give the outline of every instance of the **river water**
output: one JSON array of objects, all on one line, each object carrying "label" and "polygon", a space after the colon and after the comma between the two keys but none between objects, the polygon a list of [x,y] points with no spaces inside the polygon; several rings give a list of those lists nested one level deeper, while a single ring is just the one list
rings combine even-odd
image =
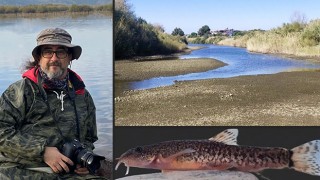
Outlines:
[{"label": "river water", "polygon": [[[194,80],[214,78],[225,78],[246,75],[269,74],[273,74],[285,71],[289,71],[299,69],[309,69],[320,68],[320,64],[296,59],[291,59],[272,55],[252,53],[248,52],[245,48],[241,48],[225,46],[207,45],[200,45],[206,47],[199,50],[192,51],[192,53],[188,55],[184,55],[179,58],[187,61],[190,58],[213,58],[229,64],[225,66],[217,69],[211,70],[205,72],[193,73],[182,75],[166,77],[159,77],[141,81],[133,82],[129,83],[129,88],[134,90],[155,88],[155,87],[172,85],[176,81]],[[200,46],[198,45],[189,45],[192,46]]]},{"label": "river water", "polygon": [[84,81],[95,102],[97,114],[98,135],[99,139],[95,144],[96,149],[95,152],[108,157],[112,159],[112,122],[113,124],[112,85],[113,76],[112,69],[112,19],[110,16],[98,15],[88,15],[77,17],[48,17],[38,18],[4,18],[0,19],[0,37],[1,41],[0,56],[0,93],[2,94],[9,85],[17,80],[21,79],[21,68],[23,63],[31,57],[31,52],[36,44],[36,37],[41,30],[50,27],[60,27],[66,29],[73,37],[72,43],[81,46],[83,50],[81,57],[77,60],[73,61],[71,69],[78,73]]}]

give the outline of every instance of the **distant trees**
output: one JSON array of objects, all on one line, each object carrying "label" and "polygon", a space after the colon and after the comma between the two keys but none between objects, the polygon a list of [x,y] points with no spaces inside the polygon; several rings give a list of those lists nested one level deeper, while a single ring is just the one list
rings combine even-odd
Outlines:
[{"label": "distant trees", "polygon": [[207,35],[210,34],[210,29],[208,25],[205,25],[201,27],[198,31],[198,35],[201,36]]},{"label": "distant trees", "polygon": [[185,35],[182,29],[180,28],[178,28],[176,27],[171,34],[174,36],[180,35],[178,36],[184,36]]},{"label": "distant trees", "polygon": [[197,37],[198,34],[194,32],[193,32],[187,37],[189,38],[193,38]]}]

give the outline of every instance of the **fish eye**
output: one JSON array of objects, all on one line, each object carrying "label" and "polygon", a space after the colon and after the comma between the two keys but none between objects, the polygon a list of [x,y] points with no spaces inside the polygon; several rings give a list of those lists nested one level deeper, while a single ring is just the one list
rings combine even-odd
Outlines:
[{"label": "fish eye", "polygon": [[142,147],[136,147],[135,151],[139,153],[143,152],[142,151]]}]

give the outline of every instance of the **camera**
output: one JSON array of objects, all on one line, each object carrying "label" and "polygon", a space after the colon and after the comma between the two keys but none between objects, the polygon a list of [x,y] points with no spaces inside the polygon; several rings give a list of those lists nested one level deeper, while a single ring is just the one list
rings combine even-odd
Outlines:
[{"label": "camera", "polygon": [[87,150],[84,145],[80,143],[77,139],[65,143],[62,148],[62,154],[69,158],[70,159],[74,162],[74,166],[69,166],[70,172],[74,172],[75,168],[76,168],[76,164],[80,164],[82,167],[86,167],[89,170],[90,174],[95,174],[100,167],[101,166],[100,161],[105,159],[105,157],[95,154],[92,152]]}]

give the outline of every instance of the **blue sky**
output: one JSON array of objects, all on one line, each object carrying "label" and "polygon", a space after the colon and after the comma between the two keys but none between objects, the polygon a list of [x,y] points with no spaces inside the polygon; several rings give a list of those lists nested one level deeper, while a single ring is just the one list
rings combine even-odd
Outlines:
[{"label": "blue sky", "polygon": [[167,33],[171,33],[175,27],[179,27],[186,33],[196,32],[204,25],[208,25],[211,30],[215,30],[229,28],[240,30],[261,29],[268,30],[280,26],[284,23],[289,23],[295,12],[305,16],[308,21],[315,19],[320,19],[320,0],[228,0],[162,0],[126,0],[132,6],[132,10],[135,12],[136,16],[141,17],[149,23],[162,25]]}]

